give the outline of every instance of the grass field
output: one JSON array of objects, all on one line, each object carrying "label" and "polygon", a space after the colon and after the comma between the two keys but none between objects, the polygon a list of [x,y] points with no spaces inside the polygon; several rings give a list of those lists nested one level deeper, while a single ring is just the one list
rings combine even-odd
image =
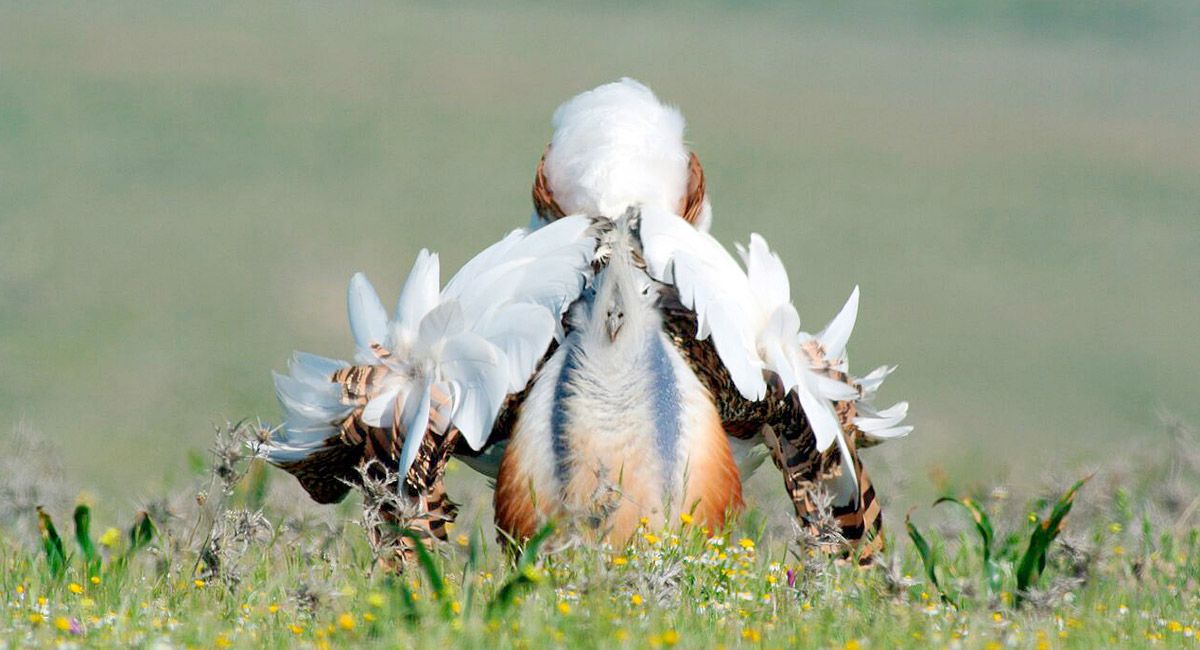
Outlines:
[{"label": "grass field", "polygon": [[[969,630],[964,644],[1062,642],[1083,646],[1110,638],[1181,640],[1196,605],[1196,563],[1187,554],[1196,487],[1163,460],[1178,457],[1169,417],[1200,423],[1200,284],[1200,12],[1189,2],[1020,2],[587,5],[514,5],[501,14],[484,5],[302,4],[204,5],[25,3],[0,4],[0,426],[13,429],[12,448],[38,438],[38,463],[0,463],[0,485],[31,496],[0,508],[3,601],[13,603],[0,644],[70,637],[54,628],[55,618],[103,619],[80,639],[106,646],[138,638],[142,644],[289,643],[293,623],[307,640],[332,623],[329,641],[463,638],[540,646],[555,636],[602,646],[622,628],[632,648],[677,634],[688,645],[763,641],[766,645],[954,644],[953,633]],[[273,477],[267,514],[275,532],[251,545],[241,583],[197,589],[191,582],[197,542],[158,540],[124,571],[92,586],[76,571],[51,581],[34,542],[32,500],[42,500],[65,532],[77,494],[87,491],[104,526],[128,523],[141,507],[192,496],[214,424],[246,417],[279,418],[268,375],[295,349],[345,357],[351,346],[344,318],[344,282],[358,269],[392,295],[419,248],[436,249],[449,269],[527,218],[529,182],[558,101],[622,74],[639,78],[684,111],[712,193],[717,236],[731,245],[758,231],[783,253],[804,324],[818,328],[860,283],[864,305],[851,347],[856,368],[899,362],[882,399],[909,399],[916,433],[865,455],[899,536],[904,510],[956,550],[965,521],[928,503],[944,492],[983,498],[1006,485],[1006,526],[1019,530],[1024,506],[1097,469],[1072,516],[1076,534],[1095,555],[1090,578],[1067,604],[924,611],[936,599],[904,539],[894,547],[915,585],[889,592],[882,574],[828,568],[802,593],[779,586],[789,512],[776,476],[766,470],[752,480],[753,513],[729,539],[757,541],[744,583],[753,604],[691,616],[668,600],[652,610],[631,607],[631,584],[655,549],[617,569],[603,552],[553,564],[517,616],[521,629],[492,630],[479,602],[445,623],[426,597],[417,627],[395,624],[397,590],[373,575],[361,533],[343,529],[356,507],[319,508],[303,501],[288,478]],[[490,541],[490,503],[481,482],[459,467],[451,476],[466,532],[478,525]],[[683,599],[724,584],[711,571],[669,597]],[[494,548],[482,566],[496,577],[480,591],[489,598],[506,573]],[[300,582],[324,591],[312,612],[298,607]],[[970,544],[953,562],[961,576],[981,563]],[[446,567],[461,595],[462,552],[452,549]],[[162,533],[197,519],[180,506],[177,523],[159,522]],[[47,598],[44,624],[30,623],[38,597]],[[353,631],[336,627],[343,611],[356,617]],[[1174,496],[1131,486],[1157,483]]]},{"label": "grass field", "polygon": [[[917,525],[908,545],[894,519],[889,549],[870,570],[838,565],[813,550],[814,538],[764,534],[761,513],[750,513],[726,531],[702,530],[686,516],[664,529],[642,528],[627,547],[585,545],[569,535],[531,544],[515,562],[498,548],[486,526],[452,528],[450,541],[401,577],[374,568],[375,550],[354,520],[355,502],[317,515],[286,483],[282,491],[236,436],[223,431],[209,465],[198,464],[195,488],[157,497],[126,531],[92,518],[86,502],[75,510],[74,521],[42,519],[42,550],[0,537],[1,648],[39,645],[118,647],[491,647],[834,647],[1195,647],[1200,644],[1200,529],[1184,525],[1199,504],[1194,488],[1200,477],[1196,432],[1179,429],[1166,458],[1148,459],[1133,475],[1109,471],[1082,481],[1081,493],[1067,492],[1025,502],[1022,489],[997,488],[976,497],[922,509],[932,525]],[[20,486],[27,496],[47,488],[32,477]],[[40,455],[27,446],[21,461],[34,466]]]}]

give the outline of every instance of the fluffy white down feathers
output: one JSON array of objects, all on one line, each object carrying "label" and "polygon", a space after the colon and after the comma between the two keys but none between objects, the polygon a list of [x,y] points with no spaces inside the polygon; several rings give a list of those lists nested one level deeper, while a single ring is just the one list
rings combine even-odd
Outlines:
[{"label": "fluffy white down feathers", "polygon": [[683,142],[685,120],[679,111],[660,102],[649,88],[632,79],[625,78],[580,94],[561,105],[553,115],[554,132],[545,161],[545,173],[556,200],[565,213],[616,218],[633,204],[676,212],[687,189],[689,153]]}]

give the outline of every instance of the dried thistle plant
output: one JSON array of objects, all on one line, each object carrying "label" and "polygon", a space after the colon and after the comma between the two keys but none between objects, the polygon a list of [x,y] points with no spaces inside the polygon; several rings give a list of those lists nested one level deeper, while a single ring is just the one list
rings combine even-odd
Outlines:
[{"label": "dried thistle plant", "polygon": [[1043,589],[1031,588],[1024,593],[1024,601],[1037,610],[1046,611],[1051,611],[1061,604],[1069,602],[1074,598],[1074,593],[1084,584],[1085,580],[1077,577],[1060,575],[1051,580],[1048,586]]},{"label": "dried thistle plant", "polygon": [[809,497],[814,506],[815,513],[805,521],[803,527],[797,522],[796,540],[802,549],[827,549],[835,547],[844,547],[848,545],[848,541],[843,535],[842,530],[833,513],[833,504],[834,496],[822,485],[809,491]]},{"label": "dried thistle plant", "polygon": [[351,485],[361,491],[363,500],[360,524],[367,533],[368,542],[375,562],[386,566],[399,561],[401,568],[411,561],[413,540],[404,535],[405,531],[411,531],[422,537],[422,543],[432,543],[432,535],[427,526],[418,525],[419,521],[429,517],[429,513],[419,500],[406,496],[400,488],[402,479],[399,474],[375,458],[358,467],[359,480]]},{"label": "dried thistle plant", "polygon": [[902,602],[904,594],[909,588],[918,583],[912,576],[905,573],[903,567],[901,557],[898,552],[893,552],[884,559],[879,560],[875,565],[879,570],[888,593],[898,602]]},{"label": "dried thistle plant", "polygon": [[611,481],[605,468],[601,465],[595,468],[596,486],[586,506],[581,508],[566,511],[557,523],[558,533],[544,546],[545,552],[552,554],[580,546],[592,546],[598,540],[605,539],[612,529],[611,519],[626,497],[619,483]]},{"label": "dried thistle plant", "polygon": [[685,566],[682,558],[677,556],[667,556],[640,571],[625,574],[627,578],[625,586],[631,593],[641,594],[648,602],[660,607],[673,607],[680,604]]},{"label": "dried thistle plant", "polygon": [[261,511],[252,511],[244,509],[224,510],[214,525],[211,539],[205,554],[206,571],[202,573],[202,577],[209,578],[219,577],[229,583],[237,583],[240,579],[242,561],[253,547],[269,541],[274,535],[274,528]]},{"label": "dried thistle plant", "polygon": [[230,509],[230,501],[250,469],[262,439],[269,434],[261,424],[243,420],[216,427],[213,443],[210,448],[211,460],[207,485],[196,493],[194,501],[197,509],[192,530],[187,539],[189,548],[202,536],[193,573],[208,580],[220,579],[233,583],[239,579],[237,564],[254,543],[273,537],[274,529],[260,509]]},{"label": "dried thistle plant", "polygon": [[809,490],[809,497],[814,507],[814,513],[803,522],[793,520],[794,540],[798,548],[793,550],[793,554],[800,563],[799,575],[795,576],[794,583],[798,585],[803,581],[806,585],[822,576],[829,569],[828,553],[833,549],[848,548],[849,543],[843,535],[833,513],[833,495],[823,487],[817,487]]},{"label": "dried thistle plant", "polygon": [[330,591],[327,586],[306,582],[300,582],[291,594],[291,598],[296,604],[297,608],[308,617],[314,617],[322,603],[330,599]]},{"label": "dried thistle plant", "polygon": [[54,444],[22,419],[0,447],[0,521],[12,526],[14,532],[21,537],[31,537],[37,534],[35,512],[39,505],[52,510],[64,510],[68,508],[74,495],[61,462],[61,454]]}]

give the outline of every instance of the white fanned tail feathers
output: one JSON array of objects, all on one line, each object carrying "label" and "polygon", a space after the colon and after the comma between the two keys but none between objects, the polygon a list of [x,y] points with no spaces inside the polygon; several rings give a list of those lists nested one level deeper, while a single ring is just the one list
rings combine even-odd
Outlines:
[{"label": "white fanned tail feathers", "polygon": [[[406,474],[431,423],[445,430],[454,425],[473,450],[482,449],[506,396],[523,389],[544,354],[561,329],[561,315],[581,292],[594,245],[588,218],[568,217],[531,233],[518,229],[475,256],[440,290],[438,256],[422,250],[413,266],[390,320],[375,290],[360,272],[350,280],[347,304],[357,363],[387,367],[373,385],[360,417],[368,426],[394,429],[404,437],[398,470]],[[272,463],[295,462],[320,448],[357,406],[344,400],[342,387],[331,380],[334,373],[350,364],[298,352],[290,365],[290,376],[276,375],[277,395],[285,413],[285,425],[262,450]],[[449,396],[448,418],[433,417],[439,407],[433,396]]]}]

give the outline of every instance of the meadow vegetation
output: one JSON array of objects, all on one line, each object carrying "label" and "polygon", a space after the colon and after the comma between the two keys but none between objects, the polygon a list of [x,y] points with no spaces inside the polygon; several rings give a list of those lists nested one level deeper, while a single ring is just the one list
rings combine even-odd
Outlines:
[{"label": "meadow vegetation", "polygon": [[[891,511],[888,547],[871,569],[831,560],[815,549],[827,540],[793,528],[791,534],[765,535],[762,513],[752,510],[724,530],[703,530],[686,515],[661,530],[644,526],[630,545],[617,548],[583,542],[569,533],[571,522],[555,522],[514,555],[485,524],[463,525],[399,576],[379,568],[365,528],[372,525],[370,499],[320,509],[304,502],[290,479],[253,458],[253,444],[264,431],[255,423],[224,426],[188,488],[148,503],[124,520],[93,521],[91,504],[51,493],[70,477],[47,483],[43,474],[6,473],[0,490],[50,504],[6,519],[0,530],[0,585],[6,610],[0,618],[0,646],[54,645],[172,647],[338,647],[356,643],[389,647],[971,647],[1200,646],[1200,529],[1195,524],[1200,463],[1195,431],[1174,424],[1171,456],[1106,467],[1072,485],[1031,492],[1029,484],[997,486],[983,493],[956,493],[926,508],[923,527]],[[50,450],[13,439],[28,464]]]},{"label": "meadow vegetation", "polygon": [[[1188,1],[665,3],[646,5],[452,5],[256,3],[239,7],[128,2],[104,4],[6,3],[0,12],[0,647],[338,647],[354,644],[415,647],[995,647],[1200,646],[1200,489],[1197,395],[1200,391],[1200,227],[1200,111],[1200,9]],[[885,504],[889,546],[875,569],[859,570],[810,553],[814,541],[795,528],[777,475],[767,467],[749,482],[747,512],[726,531],[703,531],[688,521],[642,531],[629,547],[598,548],[555,536],[514,559],[495,539],[486,484],[452,463],[450,493],[465,506],[450,541],[399,579],[376,568],[360,495],[331,507],[314,506],[290,478],[252,459],[247,443],[271,424],[209,425],[245,415],[278,421],[269,375],[296,349],[347,357],[344,281],[363,270],[391,294],[419,248],[436,249],[449,269],[528,218],[530,181],[558,101],[620,75],[637,76],[684,112],[713,197],[715,234],[729,245],[759,231],[782,253],[805,325],[825,322],[855,283],[865,291],[852,348],[855,367],[900,363],[883,399],[911,400],[914,435],[863,454]]]}]

